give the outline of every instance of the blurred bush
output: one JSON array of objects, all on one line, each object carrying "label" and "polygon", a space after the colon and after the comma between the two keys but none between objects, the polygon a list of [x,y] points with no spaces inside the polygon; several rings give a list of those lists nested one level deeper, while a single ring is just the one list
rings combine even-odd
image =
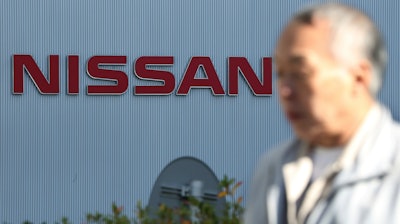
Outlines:
[{"label": "blurred bush", "polygon": [[[222,216],[218,216],[214,207],[207,203],[200,201],[193,197],[189,197],[187,201],[183,202],[181,206],[177,208],[171,208],[163,204],[158,207],[158,211],[151,211],[147,206],[143,207],[141,201],[137,202],[136,209],[134,213],[134,217],[130,218],[123,213],[124,208],[113,203],[111,207],[111,214],[103,214],[98,212],[94,213],[88,213],[83,224],[240,224],[244,210],[241,196],[237,197],[236,194],[237,189],[242,185],[242,182],[236,182],[234,178],[229,178],[225,175],[219,184],[222,190],[218,195],[219,198],[225,197],[226,201]],[[56,222],[56,224],[73,224],[65,217],[63,217],[60,222]],[[26,221],[22,224],[33,224],[32,222]],[[196,214],[192,214],[194,210]],[[44,221],[42,224],[46,224]],[[195,209],[190,209],[194,207]]]}]

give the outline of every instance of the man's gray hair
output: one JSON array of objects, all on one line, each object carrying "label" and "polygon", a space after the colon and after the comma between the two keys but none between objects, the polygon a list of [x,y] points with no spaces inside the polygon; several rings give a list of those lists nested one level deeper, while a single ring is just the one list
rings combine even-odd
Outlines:
[{"label": "man's gray hair", "polygon": [[[314,18],[320,18],[327,19],[330,23],[333,36],[332,43],[332,47],[333,51],[339,52],[340,58],[348,62],[358,57],[366,58],[372,64],[372,79],[369,88],[369,90],[372,95],[376,95],[380,88],[381,87],[387,61],[387,53],[385,45],[380,33],[370,18],[362,12],[358,10],[348,6],[336,3],[326,3],[328,4],[315,5],[304,10],[295,15],[292,21],[308,24],[312,24]],[[343,47],[351,52],[343,51]]]}]

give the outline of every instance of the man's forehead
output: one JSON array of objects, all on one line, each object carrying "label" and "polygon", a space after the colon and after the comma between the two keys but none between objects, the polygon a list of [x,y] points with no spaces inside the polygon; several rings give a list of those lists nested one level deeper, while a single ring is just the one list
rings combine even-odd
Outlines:
[{"label": "man's forehead", "polygon": [[[287,45],[287,44],[295,41],[301,39],[301,37],[307,35],[311,32],[312,32],[314,37],[320,39],[320,38],[324,38],[328,37],[332,35],[331,30],[331,24],[327,19],[321,18],[314,18],[311,23],[303,23],[299,21],[293,21],[289,22],[283,30],[278,40],[278,46],[279,48],[279,44],[283,44]],[[315,35],[318,35],[318,37],[315,37]]]},{"label": "man's forehead", "polygon": [[321,23],[317,22],[314,24],[301,24],[294,22],[288,25],[283,32],[278,41],[277,46],[275,50],[275,58],[278,62],[282,62],[294,64],[304,64],[313,57],[320,56],[330,56],[331,52],[330,46],[331,44],[331,40],[329,26],[325,21],[321,21]]}]

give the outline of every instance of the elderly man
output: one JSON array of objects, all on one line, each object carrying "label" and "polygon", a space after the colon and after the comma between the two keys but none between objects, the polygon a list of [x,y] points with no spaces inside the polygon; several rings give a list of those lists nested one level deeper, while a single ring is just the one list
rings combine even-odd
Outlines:
[{"label": "elderly man", "polygon": [[392,120],[391,113],[376,101],[375,96],[380,87],[386,61],[386,51],[378,31],[369,18],[361,12],[350,7],[338,4],[325,4],[312,7],[295,15],[284,30],[277,44],[275,59],[278,77],[277,82],[280,102],[285,114],[296,134],[297,138],[283,145],[264,156],[256,170],[250,191],[244,220],[246,224],[287,223],[400,223],[400,126]]}]

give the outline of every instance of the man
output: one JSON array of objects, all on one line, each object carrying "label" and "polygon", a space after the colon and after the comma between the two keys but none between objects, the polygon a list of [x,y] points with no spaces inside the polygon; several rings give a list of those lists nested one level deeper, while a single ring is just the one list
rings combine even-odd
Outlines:
[{"label": "man", "polygon": [[378,31],[368,17],[358,10],[339,4],[325,4],[312,7],[295,15],[281,34],[276,49],[275,60],[278,77],[277,82],[280,102],[285,114],[298,138],[283,145],[264,156],[256,170],[250,191],[244,219],[246,224],[277,223],[400,223],[400,126],[392,120],[390,112],[377,102],[375,97],[380,87],[386,61],[386,52]]}]

